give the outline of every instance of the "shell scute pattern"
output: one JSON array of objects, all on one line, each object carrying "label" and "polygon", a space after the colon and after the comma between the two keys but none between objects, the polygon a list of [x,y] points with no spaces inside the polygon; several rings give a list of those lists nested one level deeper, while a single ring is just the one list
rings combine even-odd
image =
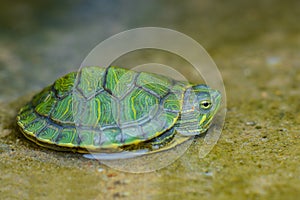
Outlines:
[{"label": "shell scute pattern", "polygon": [[53,85],[47,87],[38,94],[34,96],[30,103],[20,110],[18,117],[18,123],[21,128],[24,135],[42,145],[45,143],[65,147],[71,147],[91,149],[113,148],[125,145],[133,144],[148,140],[161,134],[173,126],[178,118],[182,105],[183,93],[188,85],[184,83],[175,81],[165,77],[153,74],[142,72],[137,72],[115,67],[104,68],[94,67],[85,67],[78,73],[73,72],[55,81]]}]

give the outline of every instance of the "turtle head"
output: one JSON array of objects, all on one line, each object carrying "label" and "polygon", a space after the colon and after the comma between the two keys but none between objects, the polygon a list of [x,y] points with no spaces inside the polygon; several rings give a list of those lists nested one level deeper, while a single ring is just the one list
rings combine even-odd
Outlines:
[{"label": "turtle head", "polygon": [[180,119],[177,124],[176,128],[178,132],[184,135],[196,135],[200,134],[204,132],[208,129],[210,124],[220,105],[221,101],[221,93],[218,91],[210,88],[206,85],[196,85],[192,86],[185,91],[182,110],[180,117]]}]

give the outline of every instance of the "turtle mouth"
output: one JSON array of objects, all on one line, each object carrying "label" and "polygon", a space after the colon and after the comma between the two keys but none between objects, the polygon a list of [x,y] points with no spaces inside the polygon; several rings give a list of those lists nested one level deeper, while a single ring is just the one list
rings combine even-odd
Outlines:
[{"label": "turtle mouth", "polygon": [[212,120],[212,117],[213,119],[215,115],[218,111],[220,107],[222,99],[222,97],[221,93],[217,90],[213,90],[213,91],[209,93],[211,94],[213,101],[214,107],[212,112],[212,116],[210,120]]}]

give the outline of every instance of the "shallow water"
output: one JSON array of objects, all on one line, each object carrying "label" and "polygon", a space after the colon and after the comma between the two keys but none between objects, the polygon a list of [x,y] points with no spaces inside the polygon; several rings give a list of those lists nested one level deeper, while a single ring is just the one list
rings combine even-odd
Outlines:
[{"label": "shallow water", "polygon": [[[186,3],[179,1],[152,1],[147,3],[133,0],[131,4],[120,1],[109,2],[103,1],[91,2],[71,1],[42,3],[32,0],[25,3],[21,1],[12,3],[6,2],[1,6],[0,19],[1,26],[0,41],[0,199],[165,199],[296,199],[300,194],[300,117],[299,113],[300,107],[300,64],[299,57],[300,38],[298,20],[300,14],[298,1],[265,1],[250,2],[232,1],[228,3],[217,1],[190,1]],[[227,95],[227,115],[221,138],[211,152],[203,159],[198,159],[198,149],[202,139],[195,140],[187,152],[174,163],[167,167],[150,173],[135,174],[117,171],[95,161],[86,159],[78,154],[60,152],[44,149],[27,141],[16,128],[15,121],[16,112],[35,92],[51,83],[58,77],[70,71],[77,70],[87,53],[99,42],[116,33],[132,28],[142,26],[160,26],[174,29],[189,35],[204,46],[216,63],[223,77]],[[178,65],[178,61],[164,55],[153,61]],[[152,60],[146,55],[131,56],[136,62]],[[127,59],[123,63],[135,63]]]}]

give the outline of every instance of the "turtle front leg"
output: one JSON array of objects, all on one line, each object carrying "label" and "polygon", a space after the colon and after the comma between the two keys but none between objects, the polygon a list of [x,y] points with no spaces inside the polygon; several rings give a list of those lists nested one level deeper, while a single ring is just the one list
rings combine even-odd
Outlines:
[{"label": "turtle front leg", "polygon": [[158,136],[154,138],[149,141],[149,145],[150,143],[152,147],[152,149],[158,149],[165,146],[170,142],[171,142],[174,137],[176,132],[175,129],[176,128],[172,128],[170,129]]}]

